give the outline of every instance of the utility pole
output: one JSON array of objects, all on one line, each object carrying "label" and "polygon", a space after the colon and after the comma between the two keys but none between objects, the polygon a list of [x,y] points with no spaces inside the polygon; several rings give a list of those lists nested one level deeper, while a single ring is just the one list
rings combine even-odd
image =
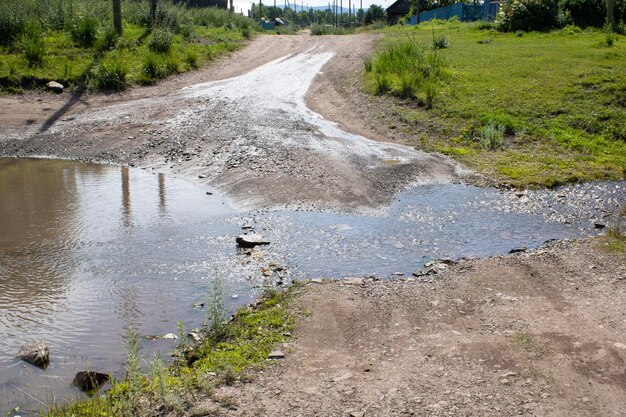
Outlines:
[{"label": "utility pole", "polygon": [[343,0],[340,0],[340,6],[339,21],[341,25],[342,27],[343,25],[343,8],[342,4]]},{"label": "utility pole", "polygon": [[360,9],[362,13],[361,20],[361,22],[359,23],[363,24],[364,14],[364,12],[362,2],[364,0],[360,0]]},{"label": "utility pole", "polygon": [[112,1],[113,5],[113,21],[115,30],[119,36],[121,36],[123,32],[122,18],[121,1],[122,0],[114,0]]},{"label": "utility pole", "polygon": [[349,0],[349,5],[348,9],[349,13],[348,25],[349,29],[352,25],[352,17],[351,13],[352,9],[351,0]]}]

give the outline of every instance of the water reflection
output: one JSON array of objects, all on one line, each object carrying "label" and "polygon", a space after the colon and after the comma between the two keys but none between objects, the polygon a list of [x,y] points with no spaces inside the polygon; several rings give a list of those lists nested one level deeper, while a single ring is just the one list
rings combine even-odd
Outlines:
[{"label": "water reflection", "polygon": [[[505,192],[461,185],[443,184],[417,187],[401,194],[385,216],[360,216],[332,213],[279,211],[236,213],[219,194],[207,195],[203,189],[180,179],[124,167],[86,165],[68,161],[0,159],[0,389],[21,389],[37,396],[53,395],[59,399],[80,395],[69,388],[75,370],[93,369],[110,373],[119,370],[124,360],[123,337],[126,325],[136,326],[140,334],[161,334],[175,331],[179,319],[187,330],[202,323],[205,312],[193,308],[193,304],[204,299],[210,281],[218,273],[226,287],[225,293],[240,295],[230,300],[230,309],[251,301],[255,295],[253,286],[263,282],[262,267],[274,262],[304,277],[335,277],[373,274],[390,277],[396,270],[408,274],[415,270],[423,256],[437,257],[488,256],[522,246],[536,247],[548,239],[586,236],[596,233],[590,220],[600,218],[626,202],[625,182],[574,186],[555,192],[531,192],[526,200]],[[40,337],[50,342],[52,363],[46,372],[23,366],[13,357],[22,343]],[[258,259],[237,257],[234,241],[244,224],[250,224],[272,242]],[[169,345],[143,344],[146,358],[152,350],[171,349],[171,341]],[[24,406],[23,397],[9,399],[9,404]]]}]

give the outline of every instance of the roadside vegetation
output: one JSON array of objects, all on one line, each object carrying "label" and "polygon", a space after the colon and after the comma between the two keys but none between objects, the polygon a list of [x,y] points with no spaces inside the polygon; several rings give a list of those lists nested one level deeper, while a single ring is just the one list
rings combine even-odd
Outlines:
[{"label": "roadside vegetation", "polygon": [[495,179],[501,184],[518,187],[553,186],[580,181],[625,178],[626,172],[626,36],[611,30],[589,28],[584,30],[572,25],[550,32],[501,32],[492,22],[462,23],[456,21],[427,21],[417,26],[398,26],[387,29],[379,52],[365,62],[365,86],[370,93],[389,97],[382,109],[381,120],[392,128],[400,130],[410,144],[426,150],[442,152]]},{"label": "roadside vegetation", "polygon": [[237,49],[256,29],[254,22],[246,17],[216,8],[188,8],[183,5],[174,5],[170,0],[159,0],[155,20],[151,17],[149,0],[123,1],[124,32],[121,38],[113,28],[111,1],[65,0],[3,0],[0,4],[0,92],[19,92],[24,88],[44,87],[51,79],[67,86],[83,85],[99,90],[118,90],[134,84],[150,84],[169,75],[194,69],[222,54]]},{"label": "roadside vegetation", "polygon": [[[260,301],[255,306],[239,309],[230,321],[226,321],[219,291],[213,290],[209,296],[208,326],[202,332],[202,341],[196,344],[188,342],[183,329],[179,329],[178,355],[172,364],[166,365],[163,360],[157,357],[150,361],[147,372],[142,372],[138,352],[138,336],[134,330],[130,329],[127,336],[127,349],[126,379],[114,381],[110,390],[103,394],[51,409],[45,415],[49,417],[108,417],[131,416],[137,417],[159,415],[214,415],[221,407],[233,406],[235,399],[216,396],[213,389],[222,384],[229,385],[239,380],[248,378],[247,372],[264,365],[272,349],[288,338],[295,325],[295,318],[288,308],[290,301],[295,297],[300,286],[296,283],[288,291],[266,290]],[[211,400],[214,408],[198,410],[194,408],[201,399]]]}]

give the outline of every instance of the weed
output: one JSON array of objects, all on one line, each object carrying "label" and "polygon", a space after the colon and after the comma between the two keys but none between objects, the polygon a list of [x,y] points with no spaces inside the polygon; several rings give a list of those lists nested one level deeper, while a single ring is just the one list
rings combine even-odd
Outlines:
[{"label": "weed", "polygon": [[449,47],[449,42],[447,38],[443,36],[438,36],[440,37],[434,37],[432,42],[432,46],[434,50],[441,49],[445,49]]},{"label": "weed", "polygon": [[224,294],[221,275],[216,272],[207,292],[207,319],[211,333],[215,340],[219,340],[223,338],[224,334],[224,327],[226,323],[226,310],[224,302]]},{"label": "weed", "polygon": [[251,37],[251,31],[249,27],[245,27],[241,28],[241,34],[244,39],[250,39]]},{"label": "weed", "polygon": [[109,90],[123,90],[127,85],[127,79],[128,69],[126,65],[118,54],[116,54],[108,57],[100,64],[96,71],[95,79],[97,88],[102,91]]},{"label": "weed", "polygon": [[186,53],[185,57],[185,61],[190,68],[195,70],[198,66],[198,55],[195,51],[191,50]]},{"label": "weed", "polygon": [[524,332],[516,332],[513,336],[513,340],[514,344],[527,352],[531,353],[540,354],[545,351],[544,347],[538,342],[535,339],[531,334]]},{"label": "weed", "polygon": [[518,30],[515,32],[515,36],[517,37],[521,37],[520,38],[524,36],[525,34],[526,33],[522,30]]},{"label": "weed", "polygon": [[616,37],[614,33],[613,32],[610,32],[606,33],[604,42],[607,47],[612,47],[614,44],[616,40]]},{"label": "weed", "polygon": [[374,80],[374,94],[381,95],[391,91],[391,81],[390,77],[385,74],[376,73]]},{"label": "weed", "polygon": [[371,57],[366,57],[364,60],[364,67],[366,72],[368,73],[372,72],[373,66],[373,61]]},{"label": "weed", "polygon": [[24,32],[20,37],[18,42],[19,48],[23,53],[29,67],[38,67],[43,65],[43,60],[45,53],[45,44],[41,34],[36,34]]},{"label": "weed", "polygon": [[73,41],[80,46],[86,48],[93,46],[96,40],[98,32],[99,21],[95,18],[91,16],[84,16],[77,19],[72,26],[70,33]]},{"label": "weed", "polygon": [[165,64],[166,72],[168,75],[173,74],[179,73],[180,71],[179,62],[176,57],[172,56],[167,56]]},{"label": "weed", "polygon": [[118,40],[118,35],[113,27],[108,26],[102,30],[100,35],[96,41],[96,49],[101,52],[108,51],[114,49]]},{"label": "weed", "polygon": [[481,39],[476,42],[479,44],[490,44],[494,41],[493,40],[489,38],[484,38],[486,39]]},{"label": "weed", "polygon": [[433,105],[435,99],[438,94],[438,88],[436,82],[429,80],[424,83],[425,102],[425,106],[427,109],[431,109]]},{"label": "weed", "polygon": [[169,52],[172,45],[173,37],[171,33],[163,30],[157,29],[152,34],[148,43],[149,50],[156,53],[160,53],[164,54]]},{"label": "weed", "polygon": [[142,64],[142,69],[141,82],[145,84],[150,84],[161,78],[165,75],[163,68],[162,59],[155,54],[149,54],[144,58],[144,62]]},{"label": "weed", "polygon": [[498,149],[502,148],[504,144],[504,140],[505,128],[502,124],[491,123],[481,129],[480,134],[480,141],[482,145],[485,149]]},{"label": "weed", "polygon": [[179,30],[179,34],[186,40],[190,40],[193,34],[193,26],[189,25],[183,25],[185,26],[181,26]]}]

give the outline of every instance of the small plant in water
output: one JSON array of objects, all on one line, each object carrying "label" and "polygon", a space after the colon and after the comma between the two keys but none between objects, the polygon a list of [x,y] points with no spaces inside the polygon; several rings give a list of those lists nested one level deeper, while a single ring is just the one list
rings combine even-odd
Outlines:
[{"label": "small plant in water", "polygon": [[209,329],[214,337],[218,340],[223,337],[224,329],[226,322],[226,311],[224,301],[224,296],[222,283],[222,279],[217,270],[214,274],[214,278],[208,289],[207,300],[207,320],[209,327]]}]

